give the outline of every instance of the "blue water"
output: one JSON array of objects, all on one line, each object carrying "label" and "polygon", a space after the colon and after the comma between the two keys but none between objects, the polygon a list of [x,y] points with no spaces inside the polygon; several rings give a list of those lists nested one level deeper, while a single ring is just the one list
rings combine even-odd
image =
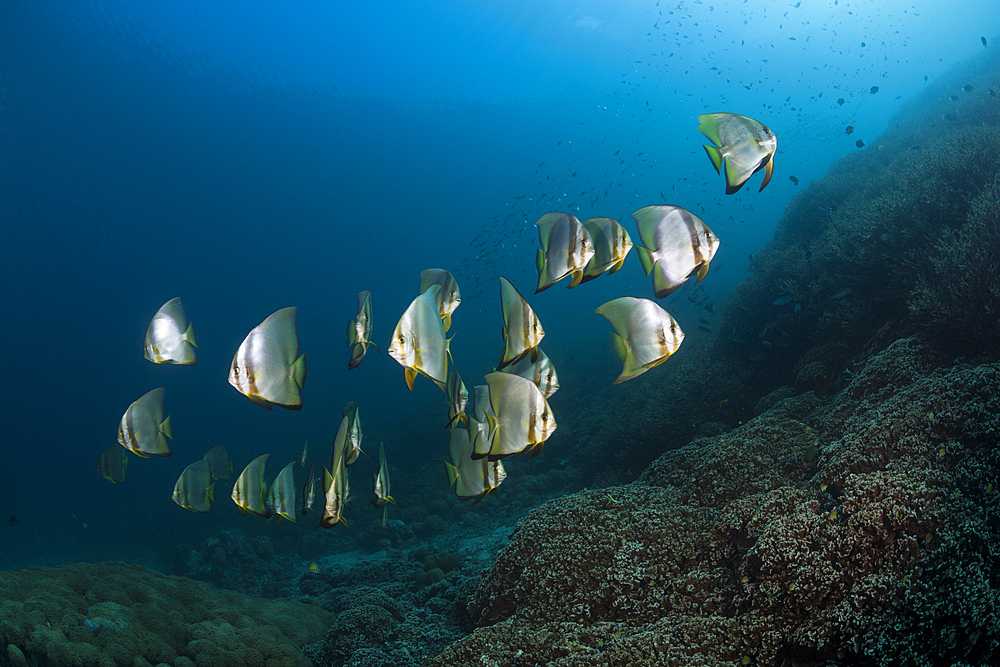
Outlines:
[{"label": "blue water", "polygon": [[[561,285],[534,296],[534,220],[549,210],[618,217],[634,235],[630,212],[653,203],[680,204],[701,216],[723,240],[710,278],[700,284],[720,311],[730,290],[745,276],[747,257],[768,242],[788,200],[863,139],[872,151],[895,110],[922,87],[1000,33],[1000,16],[991,0],[963,2],[847,2],[472,2],[267,3],[11,1],[0,6],[0,338],[3,347],[0,514],[18,516],[18,526],[0,525],[0,568],[111,558],[148,561],[161,547],[233,526],[272,527],[239,516],[224,484],[211,515],[184,512],[169,499],[175,478],[210,447],[223,442],[241,467],[261,453],[272,452],[270,474],[299,455],[304,439],[323,461],[347,401],[358,400],[371,452],[384,439],[393,476],[433,479],[448,494],[439,461],[446,453],[443,394],[422,378],[411,395],[397,363],[374,352],[348,374],[344,331],[362,289],[372,290],[376,342],[384,351],[394,324],[415,294],[420,270],[440,266],[456,273],[465,299],[454,316],[452,352],[469,388],[491,369],[500,351],[499,274],[509,277],[528,298],[548,332],[543,347],[556,364],[567,396],[585,396],[579,385],[607,386],[618,372],[607,344],[607,323],[592,310],[613,297],[653,292],[633,256],[622,271],[567,292]],[[249,330],[277,308],[295,305],[309,373],[302,412],[262,411],[227,385],[231,355]],[[779,142],[773,182],[758,194],[760,175],[732,197],[702,151],[696,116],[719,110],[753,116],[773,129]],[[171,459],[132,459],[125,484],[110,485],[93,470],[99,455],[115,438],[118,420],[133,399],[163,385],[175,435]],[[155,366],[142,357],[142,338],[152,313],[173,296],[181,296],[200,343],[198,367]],[[697,336],[695,312],[683,297],[670,307],[690,336]],[[561,428],[571,432],[575,409],[557,394],[551,401]],[[367,472],[351,477],[366,519]],[[542,457],[572,457],[572,438],[546,450]]]}]

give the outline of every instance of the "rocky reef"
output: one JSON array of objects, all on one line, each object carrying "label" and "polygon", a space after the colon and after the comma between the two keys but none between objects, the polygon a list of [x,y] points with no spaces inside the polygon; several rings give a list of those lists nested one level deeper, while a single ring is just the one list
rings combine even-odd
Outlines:
[{"label": "rocky reef", "polygon": [[1000,657],[1000,608],[995,578],[1000,570],[996,440],[1000,431],[1000,364],[931,369],[926,345],[907,338],[872,356],[834,399],[822,399],[809,392],[780,400],[759,417],[727,434],[699,440],[662,456],[633,484],[580,493],[548,503],[525,518],[470,602],[470,612],[479,629],[443,652],[432,665],[799,664],[994,664]]},{"label": "rocky reef", "polygon": [[[735,290],[713,338],[685,360],[683,355],[628,384],[595,394],[576,432],[582,476],[598,488],[548,502],[525,517],[468,602],[468,622],[475,630],[430,661],[439,666],[620,665],[983,665],[1000,663],[1000,362],[1000,119],[998,54],[992,50],[954,69],[905,106],[882,137],[843,159],[791,201],[771,243],[752,258],[749,278]],[[637,481],[623,485],[630,471],[651,461]]]},{"label": "rocky reef", "polygon": [[300,647],[319,638],[334,618],[321,608],[297,602],[280,602],[253,598],[181,577],[167,576],[139,566],[120,563],[97,563],[45,568],[35,567],[0,574],[0,637],[4,647],[0,654],[0,665],[7,667],[218,667],[236,665],[307,667],[310,663]]}]

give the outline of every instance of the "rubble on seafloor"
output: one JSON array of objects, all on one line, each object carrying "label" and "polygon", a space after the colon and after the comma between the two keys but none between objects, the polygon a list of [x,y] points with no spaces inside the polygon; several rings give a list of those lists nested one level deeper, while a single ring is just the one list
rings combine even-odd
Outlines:
[{"label": "rubble on seafloor", "polygon": [[176,667],[225,667],[236,665],[307,667],[311,664],[301,647],[317,639],[333,621],[333,616],[317,606],[290,601],[270,601],[220,589],[182,577],[169,576],[135,565],[115,562],[28,568],[0,574],[0,665],[18,667],[150,667],[161,664]]}]

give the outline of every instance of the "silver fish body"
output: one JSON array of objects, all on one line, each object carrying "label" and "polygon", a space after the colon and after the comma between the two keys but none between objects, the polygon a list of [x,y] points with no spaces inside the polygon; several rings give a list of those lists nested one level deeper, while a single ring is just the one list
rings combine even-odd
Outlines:
[{"label": "silver fish body", "polygon": [[517,361],[503,368],[500,372],[515,374],[532,381],[539,388],[546,400],[559,389],[558,378],[554,366],[551,361],[540,348],[535,361],[531,361],[528,355],[523,356]]},{"label": "silver fish body", "polygon": [[387,349],[388,353],[404,367],[408,387],[413,390],[413,380],[418,372],[432,379],[443,390],[446,385],[450,340],[445,337],[444,327],[436,306],[436,298],[442,286],[434,284],[413,300],[396,325],[391,342]]},{"label": "silver fish body", "polygon": [[128,454],[124,448],[115,444],[113,444],[106,448],[100,457],[96,468],[99,474],[112,483],[119,483],[123,482],[128,468],[129,462]]},{"label": "silver fish body", "polygon": [[534,360],[537,356],[537,348],[545,333],[539,320],[527,302],[509,280],[501,275],[501,305],[504,324],[503,330],[504,348],[496,368],[501,369],[527,354]]},{"label": "silver fish body", "polygon": [[224,445],[221,444],[214,447],[207,452],[203,458],[209,463],[212,477],[217,480],[226,481],[230,479],[234,463]]},{"label": "silver fish body", "polygon": [[255,516],[263,518],[269,518],[270,514],[266,507],[265,500],[267,496],[267,488],[264,477],[266,464],[269,454],[264,454],[251,461],[237,479],[232,492],[232,498],[242,515],[248,512]]},{"label": "silver fish body", "polygon": [[230,369],[229,383],[256,404],[270,411],[275,404],[290,410],[299,410],[302,406],[302,393],[307,373],[306,356],[299,354],[299,342],[295,322],[297,309],[293,306],[276,311],[251,330],[236,352]]},{"label": "silver fish body", "polygon": [[712,141],[714,145],[702,145],[719,174],[725,171],[726,185],[726,194],[733,194],[740,190],[744,183],[757,171],[765,168],[765,176],[758,191],[762,191],[771,179],[773,168],[773,159],[778,141],[769,128],[754,119],[735,114],[721,112],[698,116],[699,125],[698,130]]},{"label": "silver fish body", "polygon": [[175,503],[184,508],[197,513],[209,513],[214,499],[215,484],[212,476],[211,467],[208,461],[202,459],[186,467],[175,484],[172,497]]},{"label": "silver fish body", "polygon": [[487,421],[492,437],[492,443],[487,456],[491,461],[528,450],[533,457],[539,453],[545,441],[556,429],[556,421],[546,400],[537,386],[531,381],[520,376],[495,371],[485,376],[489,391],[489,397],[492,414],[487,414]]},{"label": "silver fish body", "polygon": [[583,278],[584,268],[594,255],[593,241],[588,230],[576,217],[570,214],[551,212],[544,215],[535,223],[539,233],[540,247],[536,255],[536,266],[539,275],[536,293],[544,291],[563,278],[569,275],[573,276],[569,287],[574,287],[580,283]]},{"label": "silver fish body", "polygon": [[296,507],[296,489],[294,477],[294,467],[297,462],[292,461],[284,467],[272,483],[267,494],[266,507],[280,525],[283,518],[295,523]]},{"label": "silver fish body", "polygon": [[499,487],[507,476],[501,461],[490,461],[486,458],[472,459],[473,444],[466,429],[455,428],[449,432],[449,461],[445,461],[445,468],[450,484],[454,486],[457,497],[461,500],[473,500],[477,503]]},{"label": "silver fish body", "polygon": [[586,220],[582,223],[589,233],[593,242],[594,254],[584,269],[581,282],[588,282],[607,272],[612,274],[620,270],[633,244],[629,235],[623,226],[614,219],[606,217],[595,217]]},{"label": "silver fish body", "polygon": [[183,365],[196,365],[197,361],[196,349],[197,345],[193,323],[189,323],[180,298],[176,297],[162,305],[154,315],[148,326],[144,341],[145,357],[155,363],[163,363]]},{"label": "silver fish body", "polygon": [[710,263],[719,247],[720,240],[701,219],[683,208],[671,205],[646,206],[632,214],[637,224],[642,245],[636,247],[643,268],[647,276],[652,275],[655,297],[665,298],[693,275],[697,276],[696,283],[707,275]]},{"label": "silver fish body", "polygon": [[373,344],[371,340],[372,323],[370,290],[364,290],[357,295],[359,304],[356,318],[349,322],[347,332],[350,356],[348,368],[350,370],[355,368],[359,365],[366,354],[368,346]]},{"label": "silver fish body", "polygon": [[623,366],[622,372],[612,384],[618,384],[633,378],[662,363],[677,350],[684,338],[684,334],[672,316],[651,300],[628,297],[622,297],[603,304],[595,312],[604,316],[610,321],[615,330],[611,335],[612,349]]},{"label": "silver fish body", "polygon": [[153,455],[168,457],[172,454],[166,438],[172,438],[172,430],[169,417],[163,417],[165,388],[161,387],[148,392],[131,404],[124,414],[120,421],[118,432],[118,442],[127,449],[144,458]]},{"label": "silver fish body", "polygon": [[433,285],[440,285],[439,289],[435,296],[435,301],[442,323],[444,332],[448,331],[451,325],[451,317],[461,302],[461,292],[455,278],[449,271],[438,268],[433,268],[421,271],[418,289],[418,294],[423,294]]}]

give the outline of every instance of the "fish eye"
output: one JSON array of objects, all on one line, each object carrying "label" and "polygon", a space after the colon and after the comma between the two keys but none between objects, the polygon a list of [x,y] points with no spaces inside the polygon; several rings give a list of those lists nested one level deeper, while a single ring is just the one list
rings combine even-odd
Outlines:
[{"label": "fish eye", "polygon": [[238,376],[240,372],[240,368],[238,366],[234,366],[234,373]]}]

